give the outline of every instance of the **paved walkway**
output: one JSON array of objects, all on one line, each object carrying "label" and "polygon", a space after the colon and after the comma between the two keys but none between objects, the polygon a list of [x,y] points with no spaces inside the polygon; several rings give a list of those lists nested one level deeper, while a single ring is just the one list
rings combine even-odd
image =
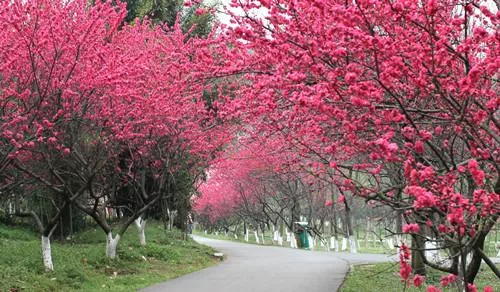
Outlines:
[{"label": "paved walkway", "polygon": [[270,246],[262,246],[210,239],[194,236],[196,241],[211,246],[225,254],[226,258],[221,264],[172,280],[149,287],[141,291],[148,292],[157,292],[161,291],[170,292],[277,292],[323,292],[336,291],[341,284],[348,270],[350,263],[355,264],[377,262],[386,262],[397,258],[384,255],[370,254],[360,254],[315,252]]}]

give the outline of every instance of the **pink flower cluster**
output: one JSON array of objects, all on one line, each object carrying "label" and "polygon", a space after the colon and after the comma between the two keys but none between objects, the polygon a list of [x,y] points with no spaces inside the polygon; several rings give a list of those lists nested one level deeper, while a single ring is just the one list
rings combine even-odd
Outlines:
[{"label": "pink flower cluster", "polygon": [[415,199],[413,206],[416,210],[433,207],[436,205],[436,199],[432,192],[429,191],[422,187],[418,186],[410,186],[406,188],[406,192],[410,195],[416,198]]},{"label": "pink flower cluster", "polygon": [[452,283],[456,282],[457,278],[457,275],[452,274],[448,274],[450,275],[442,276],[440,279],[440,285],[443,287],[445,287]]},{"label": "pink flower cluster", "polygon": [[415,287],[420,287],[425,281],[425,277],[420,275],[416,274],[413,279],[413,283]]},{"label": "pink flower cluster", "polygon": [[412,268],[408,262],[408,261],[410,257],[410,251],[408,247],[408,246],[403,243],[400,247],[400,256],[399,254],[400,260],[400,271],[399,273],[402,280],[403,281],[408,281],[410,276],[412,272]]},{"label": "pink flower cluster", "polygon": [[420,230],[419,224],[413,223],[411,224],[410,224],[403,226],[403,232],[406,233],[418,233]]},{"label": "pink flower cluster", "polygon": [[472,159],[468,161],[468,167],[469,171],[475,182],[478,186],[482,186],[484,182],[485,177],[485,173],[481,170],[479,168],[478,163],[476,160]]}]

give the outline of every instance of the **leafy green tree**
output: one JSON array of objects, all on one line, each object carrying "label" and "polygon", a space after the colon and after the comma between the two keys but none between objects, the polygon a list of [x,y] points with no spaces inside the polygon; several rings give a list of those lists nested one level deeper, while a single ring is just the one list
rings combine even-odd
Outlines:
[{"label": "leafy green tree", "polygon": [[203,2],[197,3],[186,8],[184,8],[184,1],[180,0],[126,0],[128,13],[125,22],[132,22],[136,19],[143,19],[147,17],[149,19],[155,24],[164,24],[168,27],[175,26],[178,16],[182,29],[185,33],[190,32],[189,35],[191,37],[195,36],[202,37],[209,35],[212,29],[215,18],[211,11],[213,7],[205,5]]}]

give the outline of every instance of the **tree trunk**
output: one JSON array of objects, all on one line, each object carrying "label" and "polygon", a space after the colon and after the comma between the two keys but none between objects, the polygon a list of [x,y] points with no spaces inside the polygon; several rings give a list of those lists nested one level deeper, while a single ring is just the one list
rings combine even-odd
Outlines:
[{"label": "tree trunk", "polygon": [[479,271],[482,260],[482,258],[480,254],[477,250],[477,248],[484,250],[485,241],[486,239],[487,233],[482,233],[478,235],[478,238],[474,246],[475,249],[473,251],[471,260],[467,267],[465,278],[466,278],[467,283],[474,283],[474,281]]},{"label": "tree trunk", "polygon": [[50,237],[48,236],[44,236],[42,234],[41,240],[42,250],[42,254],[43,264],[46,272],[47,271],[53,271],[53,265],[51,252]]},{"label": "tree trunk", "polygon": [[263,224],[261,224],[260,233],[262,244],[265,244],[264,236],[265,234],[265,225]]},{"label": "tree trunk", "polygon": [[70,216],[69,220],[70,224],[69,229],[70,227],[69,234],[70,238],[74,237],[73,236],[73,231],[74,233],[73,226],[73,211],[72,204],[70,204],[69,207],[69,218]]},{"label": "tree trunk", "polygon": [[300,221],[300,215],[301,211],[300,208],[300,204],[297,198],[295,197],[296,196],[292,197],[291,218],[291,221],[289,227],[290,225],[293,229],[290,231],[295,233],[296,230],[293,230],[295,225],[295,221],[296,222]]},{"label": "tree trunk", "polygon": [[356,239],[354,235],[349,235],[349,239],[347,240],[349,240],[350,250],[351,253],[357,253],[357,243]]},{"label": "tree trunk", "polygon": [[244,239],[247,243],[249,240],[249,233],[246,222],[244,222],[244,230],[245,236],[244,234]]},{"label": "tree trunk", "polygon": [[298,242],[296,238],[294,233],[292,231],[290,234],[290,247],[293,248],[298,248]]},{"label": "tree trunk", "polygon": [[118,234],[113,238],[112,232],[109,232],[107,235],[106,248],[106,256],[111,259],[115,259],[116,257],[116,252],[118,244],[120,239],[120,235]]},{"label": "tree trunk", "polygon": [[417,236],[412,236],[412,240],[411,245],[412,245],[411,258],[411,266],[415,274],[421,275],[425,275],[426,273],[425,269],[425,265],[423,257],[424,255],[419,250],[423,249],[424,247],[423,240],[421,237]]},{"label": "tree trunk", "polygon": [[337,218],[335,210],[334,209],[333,215],[333,219],[331,223],[331,232],[333,236],[332,236],[330,240],[330,244],[335,250],[337,253],[339,250],[338,229],[337,222]]},{"label": "tree trunk", "polygon": [[345,217],[347,238],[349,242],[350,252],[353,253],[357,253],[357,245],[356,240],[353,229],[352,218],[351,209],[347,202],[347,200],[344,200],[345,210]]},{"label": "tree trunk", "polygon": [[144,246],[146,245],[145,228],[146,224],[146,220],[142,219],[142,217],[139,217],[134,221],[138,231],[139,241],[140,241],[140,245]]}]

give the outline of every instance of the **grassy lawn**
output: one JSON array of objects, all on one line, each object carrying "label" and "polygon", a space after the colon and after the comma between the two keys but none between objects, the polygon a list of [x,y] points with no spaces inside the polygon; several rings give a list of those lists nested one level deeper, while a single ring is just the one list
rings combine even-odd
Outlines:
[{"label": "grassy lawn", "polygon": [[[369,292],[373,291],[380,292],[398,292],[402,291],[415,292],[424,292],[427,285],[433,285],[439,288],[440,276],[446,274],[436,271],[428,269],[428,274],[424,285],[419,288],[411,287],[403,290],[404,286],[399,277],[399,264],[387,263],[381,264],[354,266],[347,277],[340,291],[345,292],[355,292],[364,291]],[[496,277],[487,266],[483,265],[476,280],[478,291],[483,291],[483,287],[487,285],[492,286],[495,291],[500,291],[500,283]],[[458,290],[454,287],[448,287],[441,290],[444,292],[454,292]]]},{"label": "grassy lawn", "polygon": [[186,241],[182,240],[182,234],[178,231],[170,231],[166,233],[159,224],[152,224],[148,223],[146,230],[147,247],[139,246],[137,233],[135,227],[131,226],[119,243],[118,251],[119,259],[114,261],[106,260],[105,255],[105,234],[99,229],[93,229],[77,235],[71,242],[62,243],[52,242],[53,261],[55,271],[50,273],[44,273],[41,259],[41,247],[38,235],[25,229],[9,227],[0,224],[0,291],[53,291],[134,291],[152,284],[174,278],[212,265],[217,262],[213,257],[214,249],[196,243],[190,239]]}]

